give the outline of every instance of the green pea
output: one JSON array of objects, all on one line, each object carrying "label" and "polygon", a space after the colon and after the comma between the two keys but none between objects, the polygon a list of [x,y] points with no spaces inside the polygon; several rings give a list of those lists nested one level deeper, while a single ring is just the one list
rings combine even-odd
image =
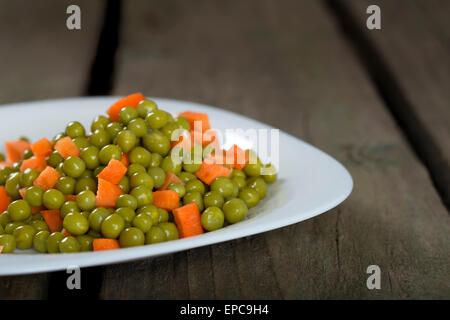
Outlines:
[{"label": "green pea", "polygon": [[255,207],[257,203],[258,203],[260,198],[258,192],[255,190],[249,187],[244,187],[239,193],[239,198],[243,200],[247,206],[249,208]]},{"label": "green pea", "polygon": [[138,173],[146,173],[147,171],[145,167],[144,168],[141,164],[135,163],[131,163],[133,164],[130,164],[127,171],[127,174],[130,178],[133,174]]},{"label": "green pea", "polygon": [[140,208],[137,211],[138,214],[144,213],[151,217],[154,225],[158,224],[159,222],[159,218],[160,214],[158,208],[157,208],[153,205],[145,205]]},{"label": "green pea", "polygon": [[79,178],[79,179],[86,178],[90,178],[95,179],[96,177],[94,175],[93,171],[86,169],[88,170],[85,170]]},{"label": "green pea", "polygon": [[5,185],[7,179],[12,172],[11,168],[7,167],[0,167],[0,185]]},{"label": "green pea", "polygon": [[156,226],[152,226],[149,231],[145,234],[145,244],[153,244],[163,242],[167,240],[166,234],[165,233],[160,227]]},{"label": "green pea", "polygon": [[249,163],[245,166],[243,170],[244,170],[245,174],[251,177],[256,177],[260,175],[261,173],[261,165],[259,162],[255,163],[256,164]]},{"label": "green pea", "polygon": [[64,218],[63,223],[63,227],[70,233],[74,235],[81,235],[87,232],[89,228],[89,224],[88,220],[82,213],[78,212],[69,212]]},{"label": "green pea", "polygon": [[202,213],[201,218],[201,222],[204,229],[208,231],[212,231],[217,230],[223,227],[224,221],[224,214],[220,208],[212,206],[213,207],[209,207]]},{"label": "green pea", "polygon": [[138,204],[138,208],[140,208],[140,207],[148,204],[152,204],[153,200],[153,194],[151,190],[146,187],[141,185],[136,187],[131,190],[130,195],[134,196],[136,199]]},{"label": "green pea", "polygon": [[111,159],[115,159],[120,161],[122,157],[122,152],[121,150],[118,146],[114,145],[107,145],[101,149],[98,155],[99,160],[101,164],[106,165],[108,164]]},{"label": "green pea", "polygon": [[203,199],[205,208],[214,207],[222,208],[222,207],[224,203],[224,199],[222,195],[219,192],[215,191],[210,191],[205,194]]},{"label": "green pea", "polygon": [[129,178],[126,176],[124,176],[121,180],[118,185],[125,194],[129,192],[130,188],[129,183]]},{"label": "green pea", "polygon": [[132,196],[128,194],[124,194],[119,196],[116,202],[116,206],[117,208],[126,207],[133,209],[131,210],[136,210],[137,208],[137,199]]},{"label": "green pea", "polygon": [[77,194],[76,198],[78,207],[82,210],[87,211],[93,210],[95,208],[96,202],[96,198],[95,193],[89,190],[85,190]]},{"label": "green pea", "polygon": [[235,176],[230,180],[237,185],[239,190],[240,190],[246,186],[247,184],[247,183],[246,179],[242,177],[237,177]]},{"label": "green pea", "polygon": [[75,121],[71,122],[66,126],[65,134],[73,139],[74,138],[82,136],[85,136],[85,130],[83,126],[79,122]]},{"label": "green pea", "polygon": [[116,137],[117,135],[122,129],[123,131],[123,127],[120,123],[116,122],[112,122],[107,125],[105,130],[108,134],[112,142]]},{"label": "green pea", "polygon": [[204,205],[202,195],[198,191],[195,191],[191,192],[187,192],[183,198],[183,204],[185,205],[194,202],[196,203],[198,208],[200,212],[202,212],[204,208]]},{"label": "green pea", "polygon": [[127,107],[129,106],[122,108],[119,113],[119,120],[123,125],[127,125],[130,121],[138,117],[138,113],[136,109],[131,107]]},{"label": "green pea", "polygon": [[149,231],[153,224],[153,220],[151,216],[149,214],[143,213],[139,213],[141,214],[136,215],[132,222],[132,224],[133,226],[138,228],[143,232],[145,233]]},{"label": "green pea", "polygon": [[141,118],[137,118],[130,121],[127,126],[127,129],[135,134],[136,137],[142,137],[147,133],[148,129],[147,125],[145,120]]},{"label": "green pea", "polygon": [[0,224],[4,229],[6,225],[12,221],[10,217],[10,215],[8,211],[4,211],[4,212],[0,214]]},{"label": "green pea", "polygon": [[97,147],[93,146],[89,146],[81,150],[81,158],[85,163],[87,168],[91,170],[93,170],[98,167],[100,163],[99,158],[99,150]]},{"label": "green pea", "polygon": [[41,188],[37,186],[33,186],[26,189],[25,194],[25,201],[31,206],[38,207],[42,206],[43,196],[44,190]]},{"label": "green pea", "polygon": [[59,253],[59,246],[60,242],[66,237],[60,232],[54,232],[50,234],[47,239],[47,249],[49,253]]},{"label": "green pea", "polygon": [[28,168],[24,170],[20,176],[20,184],[22,188],[24,188],[32,186],[35,179],[39,176],[40,172],[36,170],[31,168]]},{"label": "green pea", "polygon": [[97,188],[97,184],[94,178],[81,178],[77,180],[75,187],[75,194],[79,194],[80,192],[87,191],[96,192]]},{"label": "green pea", "polygon": [[2,246],[3,247],[2,252],[2,254],[7,253],[11,253],[15,250],[16,246],[15,236],[8,234],[3,234],[1,235],[0,236],[0,246]]},{"label": "green pea", "polygon": [[115,213],[120,215],[124,220],[126,224],[131,224],[136,215],[135,211],[132,209],[128,207],[122,207],[115,210]]},{"label": "green pea", "polygon": [[13,234],[13,232],[17,227],[26,225],[27,224],[23,221],[17,221],[13,222],[7,223],[5,227],[4,228],[4,232],[7,234]]},{"label": "green pea", "polygon": [[96,177],[104,170],[105,166],[98,166],[98,167],[94,169],[93,174]]},{"label": "green pea", "polygon": [[153,131],[148,133],[142,137],[142,143],[145,148],[151,152],[160,154],[162,156],[166,156],[168,153],[170,149],[170,139],[165,136],[165,135],[158,131]]},{"label": "green pea", "polygon": [[144,118],[151,112],[158,109],[158,108],[155,102],[151,100],[142,100],[139,104],[138,103],[137,110],[139,117]]},{"label": "green pea", "polygon": [[263,199],[266,195],[267,191],[267,185],[264,179],[260,177],[251,177],[247,182],[247,186],[253,189],[258,193],[259,197],[259,199]]},{"label": "green pea", "polygon": [[67,176],[65,177],[61,177],[56,185],[56,189],[62,192],[63,194],[68,195],[74,194],[76,181],[74,178]]},{"label": "green pea", "polygon": [[23,250],[31,248],[33,244],[33,239],[36,233],[37,232],[35,228],[29,225],[23,225],[25,226],[20,226],[14,229],[13,234],[15,238],[16,242],[16,247]]},{"label": "green pea", "polygon": [[239,170],[234,169],[232,172],[232,175],[231,173],[230,178],[243,178],[244,180],[248,177],[247,176],[244,172],[245,171]]},{"label": "green pea", "polygon": [[35,250],[41,253],[46,253],[48,252],[47,248],[48,240],[50,233],[50,232],[46,230],[41,230],[43,231],[38,231],[35,235],[33,239],[33,246]]},{"label": "green pea", "polygon": [[178,193],[181,199],[186,193],[185,186],[179,183],[171,183],[167,188],[168,190],[172,190]]},{"label": "green pea", "polygon": [[182,166],[181,161],[179,160],[174,160],[173,157],[169,156],[168,156],[164,158],[161,164],[161,167],[166,173],[170,171],[176,174],[178,174],[181,172]]},{"label": "green pea", "polygon": [[197,179],[193,179],[193,180],[188,181],[185,186],[186,192],[194,192],[194,191],[198,192],[202,195],[204,194],[206,190],[205,186],[201,181]]},{"label": "green pea", "polygon": [[103,208],[95,208],[89,216],[88,220],[90,228],[96,232],[100,232],[102,223],[110,214],[108,210]]},{"label": "green pea", "polygon": [[160,229],[161,228],[162,229],[166,236],[166,241],[169,241],[179,239],[179,233],[177,228],[175,224],[171,222],[163,222],[158,225]]},{"label": "green pea", "polygon": [[34,155],[31,149],[28,149],[24,151],[23,156],[23,160],[30,159]]},{"label": "green pea", "polygon": [[91,134],[90,139],[90,143],[99,149],[100,149],[109,144],[110,143],[112,138],[109,133],[105,130],[101,129],[97,129]]},{"label": "green pea", "polygon": [[188,172],[182,171],[184,172],[181,172],[178,176],[185,184],[190,181],[197,178],[196,177],[194,174]]},{"label": "green pea", "polygon": [[91,131],[93,132],[98,129],[102,129],[104,130],[110,122],[110,121],[106,116],[102,115],[99,115],[95,117],[91,125]]},{"label": "green pea", "polygon": [[30,217],[31,215],[31,209],[28,203],[24,200],[16,200],[11,203],[8,207],[8,211],[10,215],[11,220],[14,221],[23,221]]},{"label": "green pea", "polygon": [[78,157],[74,156],[69,156],[63,163],[63,170],[65,174],[73,178],[77,178],[81,176],[85,170],[86,169],[86,165],[84,161]]},{"label": "green pea", "polygon": [[60,209],[60,214],[62,218],[66,218],[65,217],[68,213],[75,212],[80,212],[80,208],[78,206],[76,202],[72,201],[68,201],[64,202]]},{"label": "green pea", "polygon": [[274,183],[277,179],[277,173],[275,168],[272,164],[268,164],[264,166],[264,175],[262,175],[263,178],[265,182],[270,184]]},{"label": "green pea", "polygon": [[240,189],[239,188],[238,184],[235,182],[231,180],[231,181],[233,185],[233,189],[232,193],[228,198],[227,196],[226,200],[230,200],[229,199],[238,197]]},{"label": "green pea", "polygon": [[49,230],[48,226],[46,222],[42,220],[35,220],[30,223],[30,224],[33,228],[34,227],[37,232],[42,231],[47,231]]},{"label": "green pea", "polygon": [[59,176],[66,176],[66,175],[63,169],[64,163],[62,163],[64,162],[60,163],[56,166],[58,167],[55,167],[56,171],[61,175]]},{"label": "green pea", "polygon": [[91,144],[87,138],[83,136],[81,136],[72,139],[75,144],[80,150],[86,148],[90,146]]},{"label": "green pea", "polygon": [[145,241],[145,236],[143,232],[139,228],[131,227],[123,230],[120,235],[119,240],[120,247],[123,248],[144,245]]},{"label": "green pea", "polygon": [[[117,135],[115,139],[115,142],[125,154],[131,151],[136,145],[138,141],[138,139],[136,135],[133,131],[129,130],[121,130]],[[137,120],[139,119],[134,119]]]},{"label": "green pea", "polygon": [[162,110],[154,110],[147,114],[146,119],[145,119],[147,123],[151,129],[157,129],[161,128],[166,125],[168,118],[166,112]]},{"label": "green pea", "polygon": [[10,167],[12,170],[12,172],[19,172],[22,165],[23,161],[20,161],[15,163]]},{"label": "green pea", "polygon": [[169,214],[167,210],[160,208],[158,208],[159,217],[158,218],[158,223],[168,222],[169,220]]},{"label": "green pea", "polygon": [[159,167],[163,159],[161,155],[157,153],[152,153],[151,158],[151,160],[149,166],[150,167],[154,168]]},{"label": "green pea", "polygon": [[[183,166],[183,170],[188,171],[186,172],[194,173],[200,169],[201,165],[202,164],[188,163],[184,163]],[[191,162],[193,162],[192,160]]]},{"label": "green pea", "polygon": [[170,139],[172,139],[172,135],[175,131],[175,130],[179,128],[177,124],[175,123],[167,123],[165,126],[160,129],[161,133],[162,133],[167,137]]},{"label": "green pea", "polygon": [[191,129],[189,121],[183,116],[179,116],[175,118],[175,122],[179,128],[181,128],[190,131]]},{"label": "green pea", "polygon": [[114,213],[105,218],[101,225],[101,232],[105,237],[114,239],[118,237],[124,228],[125,226],[125,221],[122,216],[116,213]]},{"label": "green pea", "polygon": [[151,154],[149,151],[142,147],[134,147],[129,154],[129,159],[130,163],[134,164],[135,163],[141,164],[142,166],[146,168],[149,166],[151,159]]},{"label": "green pea", "polygon": [[148,173],[152,178],[154,182],[154,187],[157,189],[161,187],[164,184],[166,175],[164,170],[158,167],[156,168],[150,168],[148,169]]},{"label": "green pea", "polygon": [[210,187],[211,191],[215,191],[219,193],[225,198],[229,197],[232,195],[233,191],[233,184],[230,179],[229,179],[225,177],[218,177],[212,182]]},{"label": "green pea", "polygon": [[145,172],[141,173],[136,173],[130,176],[130,188],[134,188],[141,185],[146,187],[150,190],[152,190],[154,185],[154,183],[153,179],[148,173]]},{"label": "green pea", "polygon": [[88,235],[79,235],[81,236],[77,236],[76,239],[78,242],[80,246],[80,251],[83,252],[92,251],[93,249],[93,237]]},{"label": "green pea", "polygon": [[65,201],[65,197],[61,191],[55,189],[52,189],[45,191],[43,195],[43,204],[46,208],[51,209],[60,209],[63,204]]},{"label": "green pea", "polygon": [[19,194],[20,186],[20,172],[12,172],[8,177],[5,184],[5,188],[8,196],[13,200],[19,199],[20,197],[20,192]]},{"label": "green pea", "polygon": [[59,244],[59,249],[60,253],[73,253],[78,252],[81,250],[81,246],[80,244],[75,237],[69,236],[61,240]]},{"label": "green pea", "polygon": [[246,205],[244,201],[238,198],[233,198],[235,199],[228,200],[223,206],[223,210],[225,217],[226,220],[230,223],[236,223],[241,221],[245,218],[248,211],[247,205]]}]

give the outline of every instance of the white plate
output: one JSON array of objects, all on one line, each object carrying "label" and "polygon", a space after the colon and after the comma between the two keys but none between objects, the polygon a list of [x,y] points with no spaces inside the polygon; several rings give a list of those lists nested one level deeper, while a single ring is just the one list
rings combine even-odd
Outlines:
[{"label": "white plate", "polygon": [[[69,254],[38,254],[31,251],[17,251],[13,254],[0,254],[0,275],[22,274],[62,270],[74,265],[84,267],[116,263],[156,256],[230,240],[271,230],[299,222],[323,213],[336,206],[349,196],[354,182],[347,170],[333,158],[312,146],[292,136],[280,131],[279,140],[279,168],[278,181],[270,187],[266,198],[249,211],[249,219],[222,229],[195,237],[158,244],[110,251]],[[113,97],[99,97],[97,98],[78,98],[7,105],[0,107],[0,118],[3,124],[0,135],[0,144],[7,140],[13,140],[23,135],[35,139],[44,137],[51,138],[57,133],[63,131],[67,122],[77,119],[88,128],[94,116],[103,113],[117,98]],[[240,128],[273,129],[270,126],[230,112],[195,103],[154,98],[160,107],[173,113],[190,110],[209,113],[212,127],[217,129]]]}]

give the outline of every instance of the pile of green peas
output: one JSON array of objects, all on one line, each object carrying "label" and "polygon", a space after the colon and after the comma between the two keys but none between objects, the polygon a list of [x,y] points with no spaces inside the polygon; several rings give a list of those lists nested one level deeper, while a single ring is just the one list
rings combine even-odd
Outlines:
[{"label": "pile of green peas", "polygon": [[[75,121],[68,124],[63,132],[57,134],[53,139],[53,146],[61,138],[70,137],[81,151],[80,157],[72,156],[65,159],[55,150],[47,159],[47,165],[55,168],[61,176],[54,188],[46,191],[32,184],[40,172],[30,169],[20,172],[21,160],[10,167],[0,167],[0,185],[4,187],[11,201],[7,211],[0,214],[0,245],[3,253],[10,253],[17,249],[34,249],[41,253],[71,253],[93,250],[93,240],[97,238],[117,239],[122,248],[163,242],[178,239],[179,235],[172,213],[154,206],[152,191],[161,187],[165,181],[166,173],[170,171],[176,174],[183,183],[172,183],[167,188],[180,194],[180,206],[195,202],[201,213],[201,222],[205,231],[214,231],[227,225],[242,221],[246,216],[249,208],[254,207],[267,194],[267,185],[276,182],[276,169],[271,165],[263,165],[259,159],[253,164],[248,164],[241,170],[233,170],[229,177],[219,177],[208,186],[196,177],[195,172],[200,169],[201,164],[195,164],[180,157],[180,161],[172,161],[171,136],[175,129],[190,130],[190,125],[185,117],[174,117],[167,112],[159,109],[152,100],[142,100],[137,108],[125,107],[119,113],[119,122],[114,122],[102,115],[95,117],[91,125],[89,135],[81,123]],[[96,207],[97,176],[112,159],[121,160],[123,153],[128,153],[129,166],[126,174],[118,184],[124,194],[117,199],[116,208],[110,209]],[[32,213],[34,207],[44,210],[59,210],[64,230],[51,232],[41,213]],[[33,156],[32,150],[26,150],[22,159],[27,159]],[[66,201],[66,195],[76,195],[75,201]],[[262,166],[266,168],[271,174],[260,175]],[[27,187],[23,199],[18,191]],[[4,155],[0,153],[0,162],[4,160]]]}]

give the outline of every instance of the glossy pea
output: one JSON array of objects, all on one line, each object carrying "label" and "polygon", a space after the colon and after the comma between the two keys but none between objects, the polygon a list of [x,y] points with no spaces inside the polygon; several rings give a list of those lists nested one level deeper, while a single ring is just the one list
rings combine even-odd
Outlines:
[{"label": "glossy pea", "polygon": [[2,251],[2,255],[4,253],[12,253],[16,248],[16,241],[14,236],[10,234],[3,234],[1,235],[0,236],[0,246],[4,247],[3,248]]},{"label": "glossy pea", "polygon": [[142,137],[147,133],[148,129],[147,125],[145,120],[141,118],[137,118],[130,121],[127,126],[127,129],[135,134],[136,137]]},{"label": "glossy pea", "polygon": [[129,182],[129,178],[126,176],[124,176],[121,180],[118,185],[125,194],[129,192],[130,188]]},{"label": "glossy pea", "polygon": [[160,227],[156,226],[152,226],[149,231],[145,234],[145,244],[153,244],[163,242],[167,240],[166,234],[165,233]]},{"label": "glossy pea", "polygon": [[145,233],[149,231],[153,224],[153,220],[151,216],[151,215],[145,213],[141,213],[137,215],[136,215],[133,220],[132,223],[133,226],[140,229],[141,231]]},{"label": "glossy pea", "polygon": [[117,198],[116,205],[117,208],[126,207],[133,209],[131,210],[136,210],[137,208],[137,199],[132,196],[128,194],[124,194],[122,195],[121,195]]},{"label": "glossy pea", "polygon": [[129,155],[129,159],[130,163],[134,164],[136,163],[142,165],[145,169],[149,166],[151,159],[151,153],[146,149],[142,147],[135,147],[130,151]]},{"label": "glossy pea", "polygon": [[48,226],[46,222],[42,220],[35,220],[30,223],[30,224],[33,228],[34,227],[37,232],[42,231],[47,231],[49,230]]},{"label": "glossy pea", "polygon": [[75,237],[69,236],[61,240],[59,244],[59,252],[62,253],[73,253],[78,252],[81,250],[81,246],[80,244]]},{"label": "glossy pea", "polygon": [[62,206],[65,201],[65,197],[61,191],[54,189],[50,189],[46,191],[45,191],[43,195],[43,204],[46,208],[51,209],[58,209]]},{"label": "glossy pea", "polygon": [[183,204],[185,205],[189,203],[195,202],[200,212],[202,212],[204,208],[204,205],[202,196],[198,191],[195,191],[186,193],[183,199]]},{"label": "glossy pea", "polygon": [[63,194],[68,195],[74,194],[76,181],[74,178],[68,176],[64,177],[60,177],[56,185],[56,189],[62,192]]},{"label": "glossy pea", "polygon": [[142,143],[145,148],[151,152],[160,154],[162,156],[166,156],[168,153],[170,149],[170,139],[165,136],[165,135],[158,131],[153,131],[148,133],[142,137]]},{"label": "glossy pea", "polygon": [[78,206],[76,202],[72,201],[68,201],[64,202],[60,209],[60,214],[63,219],[68,213],[75,212],[80,212],[80,208]]},{"label": "glossy pea", "polygon": [[149,167],[154,167],[152,168],[158,167],[160,166],[162,159],[163,159],[161,155],[157,153],[152,153],[151,157],[151,161],[150,162]]},{"label": "glossy pea", "polygon": [[181,161],[174,157],[168,156],[162,160],[161,167],[166,173],[170,171],[171,172],[178,174],[180,173],[182,168],[182,164]]},{"label": "glossy pea", "polygon": [[60,232],[54,232],[50,234],[47,239],[47,249],[49,253],[59,253],[59,246],[60,242],[66,237]]},{"label": "glossy pea", "polygon": [[90,146],[81,150],[81,159],[85,162],[86,166],[88,169],[93,170],[98,167],[100,163],[99,158],[99,149],[95,146]]},{"label": "glossy pea", "polygon": [[63,170],[66,175],[72,177],[72,178],[76,178],[80,177],[85,170],[86,169],[86,165],[84,161],[80,158],[75,156],[69,156],[63,163]]},{"label": "glossy pea", "polygon": [[84,252],[93,250],[93,237],[88,235],[79,235],[81,236],[77,236],[76,239],[78,242],[80,246],[80,250],[78,251]]},{"label": "glossy pea", "polygon": [[31,215],[31,209],[29,204],[24,200],[16,200],[9,204],[8,209],[9,214],[12,221],[23,221],[30,217]]},{"label": "glossy pea", "polygon": [[106,165],[108,164],[111,159],[119,160],[120,161],[122,157],[122,151],[118,146],[114,145],[107,145],[102,148],[99,152],[98,157],[101,164]]},{"label": "glossy pea", "polygon": [[19,199],[20,197],[20,192],[19,194],[20,186],[20,173],[18,172],[12,172],[8,177],[5,184],[5,189],[7,193],[8,196],[13,200]]},{"label": "glossy pea", "polygon": [[29,187],[33,185],[33,183],[38,176],[39,176],[40,172],[36,170],[31,168],[27,168],[21,173],[20,178],[20,184],[22,188]]},{"label": "glossy pea", "polygon": [[148,114],[153,111],[157,109],[159,109],[158,108],[155,102],[151,100],[142,100],[138,105],[136,110],[137,110],[139,117],[145,119]]},{"label": "glossy pea", "polygon": [[34,155],[31,149],[28,149],[24,151],[23,156],[23,160],[30,159]]},{"label": "glossy pea", "polygon": [[108,134],[112,142],[116,137],[117,135],[122,129],[123,131],[123,127],[120,123],[116,122],[112,122],[107,125],[105,130]]},{"label": "glossy pea", "polygon": [[20,226],[14,229],[13,234],[15,238],[16,242],[16,247],[23,250],[31,248],[33,245],[33,239],[36,233],[37,232],[35,228],[30,225],[23,225],[25,226]]},{"label": "glossy pea", "polygon": [[25,197],[26,203],[27,201],[30,206],[38,207],[42,206],[43,200],[42,201],[43,197],[44,190],[41,188],[37,186],[33,186],[26,189],[25,193]]},{"label": "glossy pea", "polygon": [[130,247],[144,245],[145,241],[145,236],[143,231],[138,228],[132,227],[123,230],[120,235],[119,239],[119,243],[121,248],[125,248]]},{"label": "glossy pea", "polygon": [[130,188],[134,188],[138,186],[144,186],[150,190],[152,190],[154,185],[154,182],[152,177],[147,173],[145,172],[141,172],[143,173],[134,173],[134,174],[130,176]]},{"label": "glossy pea", "polygon": [[111,142],[111,137],[109,133],[105,130],[101,129],[97,129],[91,134],[90,139],[90,143],[99,149],[100,149],[107,145]]},{"label": "glossy pea", "polygon": [[85,211],[89,211],[95,208],[96,204],[96,195],[90,190],[84,190],[77,194],[76,199],[77,204],[80,209]]},{"label": "glossy pea", "polygon": [[158,110],[154,110],[147,114],[146,119],[145,119],[148,125],[151,129],[157,129],[161,128],[166,125],[168,118],[166,112],[162,110],[156,109]]},{"label": "glossy pea", "polygon": [[165,234],[166,238],[166,241],[169,241],[179,239],[179,233],[177,228],[175,224],[171,222],[163,222],[158,225],[159,228],[162,229]]},{"label": "glossy pea", "polygon": [[153,200],[153,195],[152,191],[144,186],[137,186],[131,190],[130,195],[131,195],[136,198],[138,204],[138,208],[145,205],[152,204]]},{"label": "glossy pea", "polygon": [[114,213],[105,218],[101,225],[101,232],[105,237],[110,238],[117,238],[125,227],[125,221],[121,215]]},{"label": "glossy pea", "polygon": [[239,198],[244,201],[248,208],[252,208],[252,207],[256,206],[259,201],[260,198],[258,192],[255,190],[249,187],[244,187],[239,193]]},{"label": "glossy pea", "polygon": [[83,136],[80,136],[72,139],[75,144],[80,150],[84,148],[89,147],[91,144],[87,138]]},{"label": "glossy pea", "polygon": [[62,132],[61,132],[57,134],[53,137],[52,142],[53,147],[56,143],[58,141],[66,136],[66,134]]},{"label": "glossy pea", "polygon": [[223,227],[224,221],[224,214],[220,208],[212,206],[205,209],[201,215],[201,222],[204,229],[208,231],[212,231],[217,230]]},{"label": "glossy pea", "polygon": [[263,178],[265,182],[271,184],[277,181],[277,172],[275,168],[272,164],[268,164],[264,166],[264,175],[262,175]]},{"label": "glossy pea", "polygon": [[159,217],[158,218],[158,223],[168,222],[169,220],[169,212],[167,210],[160,208],[158,208]]},{"label": "glossy pea", "polygon": [[182,171],[184,172],[181,172],[178,176],[185,184],[190,181],[197,178],[196,177],[194,174],[188,172]]},{"label": "glossy pea", "polygon": [[106,116],[102,115],[99,115],[95,117],[91,125],[91,130],[92,132],[98,129],[106,129],[107,125],[111,122],[110,121]]},{"label": "glossy pea", "polygon": [[210,187],[211,191],[215,191],[219,193],[225,198],[229,197],[232,195],[234,186],[230,179],[229,179],[225,177],[218,177],[211,183]]},{"label": "glossy pea", "polygon": [[48,252],[47,248],[48,238],[50,234],[50,232],[46,230],[41,230],[43,231],[38,231],[35,235],[33,239],[33,248],[37,251],[41,253],[46,253]]},{"label": "glossy pea", "polygon": [[219,192],[215,191],[210,191],[205,194],[203,199],[205,208],[211,207],[215,207],[222,208],[222,207],[224,203],[224,199],[222,195]]},{"label": "glossy pea", "polygon": [[138,113],[136,109],[128,106],[123,108],[122,108],[119,113],[119,120],[121,124],[126,125],[132,120],[138,117]]},{"label": "glossy pea", "polygon": [[135,211],[132,209],[128,207],[122,207],[115,210],[115,214],[119,214],[124,220],[127,225],[131,224],[136,215]]},{"label": "glossy pea", "polygon": [[158,167],[156,168],[150,168],[148,169],[148,173],[152,178],[154,182],[154,187],[158,189],[159,188],[164,184],[166,175],[164,170]]},{"label": "glossy pea", "polygon": [[225,218],[229,223],[236,223],[241,221],[245,218],[248,211],[248,209],[244,201],[238,198],[233,199],[229,200],[223,205],[222,211],[223,210]]},{"label": "glossy pea", "polygon": [[159,222],[159,216],[160,214],[158,208],[157,208],[153,205],[145,205],[143,206],[137,210],[138,215],[139,214],[143,213],[151,217],[154,225],[158,224]]},{"label": "glossy pea", "polygon": [[89,216],[88,220],[90,228],[96,232],[100,232],[102,223],[110,214],[108,210],[103,208],[95,208]]},{"label": "glossy pea", "polygon": [[72,121],[74,122],[70,122],[66,127],[65,134],[73,139],[74,138],[82,136],[85,136],[85,130],[82,124],[77,121]]},{"label": "glossy pea", "polygon": [[5,227],[4,228],[4,232],[7,234],[12,234],[13,232],[17,227],[26,225],[27,224],[23,221],[13,221],[15,222],[11,222],[7,223]]},{"label": "glossy pea", "polygon": [[12,172],[11,168],[7,167],[0,167],[0,185],[5,185],[7,179]]},{"label": "glossy pea", "polygon": [[79,178],[76,183],[75,186],[75,194],[77,194],[83,191],[89,191],[96,192],[97,188],[97,184],[94,178]]},{"label": "glossy pea", "polygon": [[138,141],[136,134],[133,131],[129,130],[121,130],[117,135],[115,139],[115,142],[125,154],[131,151],[136,145]]},{"label": "glossy pea", "polygon": [[167,190],[172,190],[178,193],[181,199],[186,193],[186,190],[184,185],[180,183],[171,183],[167,188]]},{"label": "glossy pea", "polygon": [[63,222],[63,227],[70,233],[74,235],[81,235],[87,232],[89,228],[89,224],[88,220],[82,213],[78,212],[70,212],[64,217]]},{"label": "glossy pea", "polygon": [[188,181],[185,186],[186,193],[187,192],[198,192],[202,195],[204,194],[206,189],[204,184],[199,180],[198,179],[195,179]]},{"label": "glossy pea", "polygon": [[260,177],[251,177],[247,182],[247,186],[253,189],[258,193],[259,197],[259,199],[263,199],[266,195],[267,191],[267,185],[264,179]]}]

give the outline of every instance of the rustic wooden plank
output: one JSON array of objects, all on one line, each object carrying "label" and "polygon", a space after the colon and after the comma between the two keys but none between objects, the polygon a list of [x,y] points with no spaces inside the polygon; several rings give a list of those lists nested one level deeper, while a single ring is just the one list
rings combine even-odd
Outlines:
[{"label": "rustic wooden plank", "polygon": [[[75,3],[81,7],[81,31],[69,31],[66,27],[66,9],[73,1],[42,1],[30,3],[29,1],[21,0],[17,1],[0,1],[0,41],[2,45],[0,52],[1,71],[0,76],[0,104],[31,100],[83,95],[89,74],[90,67],[96,48],[96,43],[102,18],[103,2],[82,0]],[[37,274],[24,276],[0,277],[0,299],[35,299],[47,297],[48,280],[49,274]]]},{"label": "rustic wooden plank", "polygon": [[387,93],[390,105],[399,118],[403,127],[429,168],[433,179],[438,187],[445,203],[450,207],[450,109],[449,105],[450,93],[448,89],[450,85],[450,62],[448,58],[450,33],[450,21],[447,16],[450,9],[450,2],[441,0],[417,1],[400,0],[394,1],[383,0],[376,3],[381,9],[381,30],[372,31],[367,29],[365,22],[368,16],[365,12],[371,1],[345,0],[341,2],[354,18],[356,29],[374,44],[375,49],[373,53],[378,54],[391,75],[386,75],[380,67],[378,78],[380,85]]},{"label": "rustic wooden plank", "polygon": [[[151,260],[105,268],[101,298],[153,298],[161,291],[163,298],[195,297],[228,299],[251,298],[356,298],[371,299],[394,298],[448,298],[450,294],[448,282],[449,270],[450,221],[425,169],[412,153],[347,42],[343,39],[331,14],[317,1],[203,1],[189,2],[172,0],[152,3],[137,1],[125,4],[116,95],[141,90],[149,95],[197,101],[218,106],[267,122],[320,147],[344,163],[353,175],[355,188],[350,198],[337,208],[314,219],[259,235],[178,254],[179,260],[169,257],[158,258],[162,265],[155,268]],[[371,291],[366,288],[366,267],[373,264],[381,266],[382,288]],[[158,270],[164,270],[164,286],[158,283]],[[133,272],[141,263],[145,266],[142,273]]]}]

